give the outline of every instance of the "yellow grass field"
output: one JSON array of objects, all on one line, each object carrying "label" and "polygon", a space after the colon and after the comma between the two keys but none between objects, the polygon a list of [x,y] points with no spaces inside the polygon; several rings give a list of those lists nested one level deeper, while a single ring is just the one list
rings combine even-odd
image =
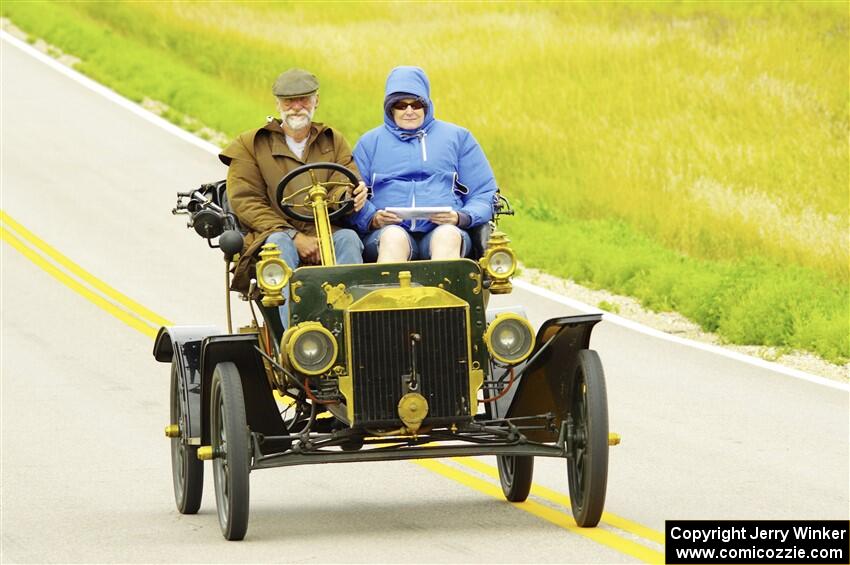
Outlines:
[{"label": "yellow grass field", "polygon": [[[438,116],[469,127],[485,146],[505,190],[524,201],[538,201],[567,216],[617,217],[674,249],[710,258],[744,257],[755,254],[812,267],[848,281],[848,59],[848,3],[638,4],[263,4],[157,3],[124,7],[129,25],[139,16],[160,30],[126,29],[130,33],[173,44],[174,51],[187,55],[200,36],[239,52],[234,63],[210,61],[210,70],[260,101],[267,97],[270,79],[282,65],[300,65],[314,70],[327,86],[322,116],[354,138],[379,122],[384,77],[395,64],[418,64],[430,74]],[[84,11],[122,26],[113,6],[92,3]],[[203,49],[193,55],[203,65]]]},{"label": "yellow grass field", "polygon": [[[591,284],[634,294],[653,307],[677,309],[731,340],[809,348],[835,360],[850,356],[848,337],[850,138],[850,6],[848,2],[574,3],[286,3],[124,2],[35,3],[7,0],[0,10],[17,25],[83,59],[79,69],[137,100],[147,97],[166,103],[176,116],[188,115],[231,136],[256,125],[274,109],[269,87],[279,71],[295,65],[317,73],[322,85],[318,119],[338,127],[353,144],[362,133],[381,122],[383,83],[389,69],[401,64],[421,65],[431,79],[437,117],[469,127],[486,151],[503,190],[522,212],[516,241],[528,263]],[[540,250],[544,237],[552,247]]]}]

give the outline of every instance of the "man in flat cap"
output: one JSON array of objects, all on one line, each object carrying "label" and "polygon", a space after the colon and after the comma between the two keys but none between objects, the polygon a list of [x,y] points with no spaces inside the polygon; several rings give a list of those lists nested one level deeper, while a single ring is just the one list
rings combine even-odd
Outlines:
[{"label": "man in flat cap", "polygon": [[[290,69],[281,74],[274,83],[272,91],[276,98],[280,119],[268,117],[266,125],[240,134],[218,157],[229,168],[227,178],[227,193],[230,203],[242,226],[248,230],[242,256],[234,274],[233,289],[246,290],[250,276],[251,259],[262,244],[272,242],[278,245],[283,260],[293,269],[303,264],[319,264],[315,224],[296,220],[284,215],[276,201],[276,188],[283,176],[297,167],[313,162],[333,162],[344,166],[360,177],[349,145],[338,131],[312,120],[319,98],[318,81],[314,75],[301,69]],[[362,263],[362,243],[355,231],[333,226],[336,258],[339,264]],[[324,170],[315,170],[317,181],[347,181],[340,173]],[[361,181],[354,191],[354,210],[359,211],[364,205],[367,193]],[[308,175],[290,182],[283,196],[312,183]],[[329,199],[336,200],[344,186],[330,192]],[[281,312],[284,324],[288,326],[288,313],[285,306]]]}]

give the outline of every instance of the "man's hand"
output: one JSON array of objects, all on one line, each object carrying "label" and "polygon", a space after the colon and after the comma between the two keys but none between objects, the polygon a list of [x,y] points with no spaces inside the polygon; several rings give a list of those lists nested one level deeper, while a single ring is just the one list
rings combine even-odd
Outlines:
[{"label": "man's hand", "polygon": [[317,239],[315,236],[309,236],[299,232],[293,240],[302,263],[310,265],[317,265],[321,263]]},{"label": "man's hand", "polygon": [[367,199],[368,193],[365,184],[361,181],[353,191],[354,201],[354,211],[359,212],[363,207]]},{"label": "man's hand", "polygon": [[384,210],[378,210],[373,217],[370,225],[372,229],[378,229],[388,225],[399,224],[403,221],[401,218],[395,214]]},{"label": "man's hand", "polygon": [[439,225],[445,224],[458,225],[458,213],[455,211],[451,211],[449,212],[441,212],[430,216],[429,219],[432,223]]}]

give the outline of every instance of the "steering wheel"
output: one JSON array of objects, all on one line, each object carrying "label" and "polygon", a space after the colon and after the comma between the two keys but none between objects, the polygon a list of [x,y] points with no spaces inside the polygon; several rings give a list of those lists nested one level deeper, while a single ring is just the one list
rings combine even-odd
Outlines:
[{"label": "steering wheel", "polygon": [[[326,162],[319,162],[304,165],[292,170],[283,177],[277,186],[276,193],[277,200],[285,214],[291,218],[305,222],[315,222],[314,216],[302,214],[293,208],[300,207],[310,207],[310,202],[295,203],[294,198],[317,186],[325,187],[344,186],[355,187],[359,182],[356,176],[347,168],[336,163]],[[329,170],[343,174],[351,182],[340,182],[336,181],[318,182],[312,173],[313,185],[302,188],[284,198],[283,195],[288,184],[299,175],[314,170]],[[326,203],[340,205],[337,209],[327,215],[332,220],[344,215],[353,208],[354,198],[350,196],[341,200],[329,201]]]}]

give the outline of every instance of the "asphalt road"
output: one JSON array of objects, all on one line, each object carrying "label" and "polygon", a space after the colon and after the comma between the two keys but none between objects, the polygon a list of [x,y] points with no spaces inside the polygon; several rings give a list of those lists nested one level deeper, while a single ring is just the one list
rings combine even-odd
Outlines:
[{"label": "asphalt road", "polygon": [[[2,500],[1,562],[468,562],[601,563],[651,561],[663,551],[658,535],[667,519],[848,519],[848,470],[848,392],[797,379],[602,322],[593,333],[592,346],[601,354],[608,381],[611,428],[624,438],[611,452],[606,518],[594,538],[571,527],[568,510],[544,489],[567,494],[565,463],[558,460],[537,460],[534,482],[541,487],[527,505],[513,505],[493,495],[492,458],[483,458],[476,469],[451,461],[433,467],[410,462],[334,465],[265,470],[251,474],[251,520],[245,542],[228,544],[220,537],[210,479],[200,514],[186,517],[175,512],[171,489],[169,446],[161,432],[168,419],[168,367],[152,360],[150,334],[130,326],[68,282],[67,268],[37,257],[35,236],[95,277],[164,318],[179,324],[224,323],[223,261],[170,213],[175,193],[224,176],[226,171],[211,154],[166,132],[73,81],[2,40],[2,211],[7,214],[2,249]],[[524,304],[535,324],[554,316],[575,313],[560,304],[519,289],[500,302]],[[634,546],[651,551],[642,557]]]}]

